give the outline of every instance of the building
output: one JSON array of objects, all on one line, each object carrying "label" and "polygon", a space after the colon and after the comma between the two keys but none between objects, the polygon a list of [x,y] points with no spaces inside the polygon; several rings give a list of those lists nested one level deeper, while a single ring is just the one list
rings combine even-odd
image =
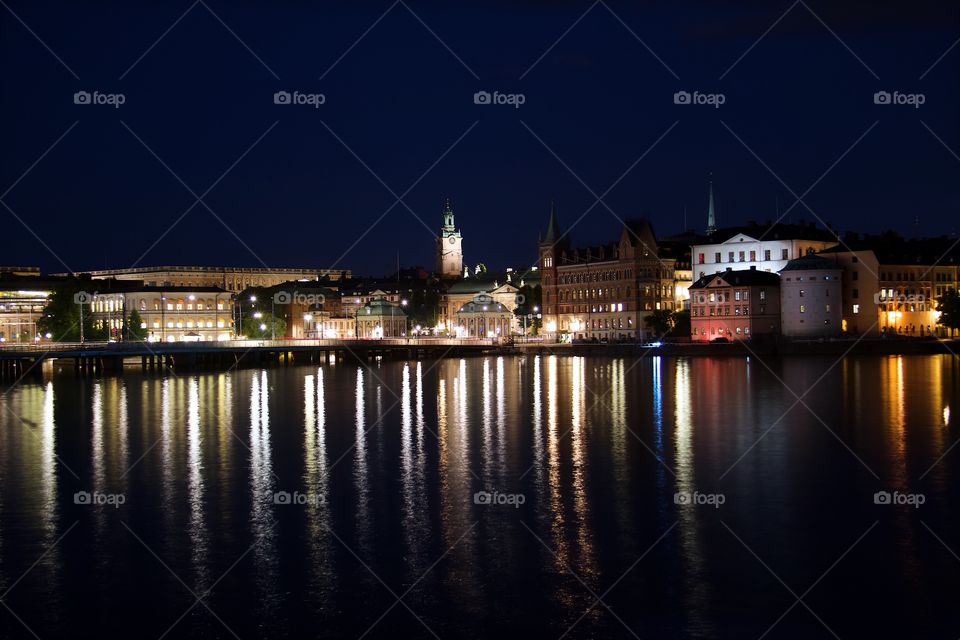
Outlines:
[{"label": "building", "polygon": [[377,299],[369,302],[356,312],[356,336],[360,338],[369,339],[392,338],[405,337],[407,332],[407,318],[405,313],[399,305],[395,305],[384,299]]},{"label": "building", "polygon": [[[41,277],[38,268],[24,267],[0,267],[0,343],[29,342],[47,338],[38,333],[37,324],[53,290],[64,282],[67,278]],[[59,336],[50,336],[55,340]]]},{"label": "building", "polygon": [[[498,273],[482,272],[467,275],[463,278],[449,285],[443,295],[441,320],[447,332],[452,334],[456,332],[458,324],[457,314],[462,307],[480,296],[485,296],[494,302],[501,305],[512,314],[523,301],[521,297],[521,289],[528,286],[534,288],[540,284],[540,275],[538,269],[534,268],[523,272],[515,271],[511,269]],[[518,332],[521,326],[519,320],[515,320],[510,332]]]},{"label": "building", "polygon": [[509,336],[514,328],[515,317],[512,311],[486,294],[480,294],[470,301],[461,306],[456,313],[456,324],[455,333],[457,337],[484,338],[500,338]]},{"label": "building", "polygon": [[846,333],[872,335],[891,334],[917,336],[935,335],[947,337],[947,330],[937,325],[940,313],[935,309],[940,298],[948,289],[960,290],[960,249],[955,238],[947,237],[906,239],[891,233],[861,237],[854,234],[845,237],[843,244],[820,253],[843,268],[843,326]]},{"label": "building", "polygon": [[458,278],[462,276],[463,266],[462,237],[460,231],[455,227],[454,213],[448,198],[443,207],[443,225],[437,237],[437,273],[442,278]]},{"label": "building", "polygon": [[765,335],[777,335],[780,331],[780,275],[754,269],[731,271],[702,276],[690,287],[691,297],[691,338],[696,341],[710,341],[720,338],[731,340],[744,340]]},{"label": "building", "polygon": [[781,335],[796,338],[838,337],[843,329],[842,314],[842,267],[835,262],[822,256],[811,254],[789,261],[780,274]]},{"label": "building", "polygon": [[544,332],[559,339],[638,340],[653,334],[645,324],[645,318],[656,310],[672,310],[676,309],[674,258],[660,258],[652,225],[646,220],[631,220],[626,222],[618,241],[595,247],[571,248],[567,239],[559,230],[554,209],[552,207],[547,230],[539,245]]},{"label": "building", "polygon": [[831,231],[819,228],[813,224],[786,224],[769,222],[765,224],[750,223],[746,226],[717,229],[704,240],[692,247],[693,271],[697,278],[731,269],[740,270],[754,269],[777,274],[790,260],[838,245],[836,237]]},{"label": "building", "polygon": [[208,341],[229,340],[234,336],[233,294],[217,287],[157,287],[145,285],[139,282],[109,281],[111,286],[90,293],[90,309],[93,314],[93,325],[99,328],[108,327],[111,339],[121,339],[125,320],[135,309],[141,320],[141,328],[147,331],[146,340],[152,342]]},{"label": "building", "polygon": [[[239,292],[250,287],[270,287],[290,281],[313,281],[321,279],[335,280],[350,276],[350,270],[326,269],[213,267],[201,266],[159,266],[89,271],[90,276],[94,279],[136,280],[144,282],[147,286],[166,287],[218,287],[226,291]],[[62,276],[71,274],[54,274]]]}]

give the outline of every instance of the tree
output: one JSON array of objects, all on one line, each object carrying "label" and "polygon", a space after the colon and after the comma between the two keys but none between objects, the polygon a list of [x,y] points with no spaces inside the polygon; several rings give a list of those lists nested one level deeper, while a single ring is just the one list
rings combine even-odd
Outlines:
[{"label": "tree", "polygon": [[534,287],[528,284],[526,284],[519,289],[516,298],[517,302],[517,306],[514,312],[519,319],[522,327],[526,317],[531,315],[534,317],[526,319],[526,326],[531,328],[533,336],[537,334],[542,322],[537,316],[542,314],[541,298],[542,294],[542,289],[540,285]]},{"label": "tree", "polygon": [[140,341],[145,340],[148,334],[147,328],[142,326],[143,322],[138,310],[134,309],[125,320],[123,336],[125,340]]},{"label": "tree", "polygon": [[[261,317],[258,318],[253,315],[244,315],[243,322],[243,334],[249,339],[257,339],[259,340],[270,339],[275,335],[278,339],[284,337],[286,330],[286,321],[278,317],[272,317],[268,311],[267,313],[261,313]],[[271,323],[273,324],[273,331],[271,330]]]},{"label": "tree", "polygon": [[643,319],[648,329],[654,333],[660,339],[673,328],[673,312],[665,309],[660,309],[653,311]]},{"label": "tree", "polygon": [[405,308],[411,327],[420,326],[422,330],[435,327],[438,321],[438,311],[440,300],[440,292],[434,287],[413,290]]},{"label": "tree", "polygon": [[673,327],[671,333],[672,337],[682,337],[689,338],[691,335],[691,329],[690,310],[680,310],[674,312],[672,317]]},{"label": "tree", "polygon": [[84,284],[88,290],[90,282],[85,283],[77,280],[70,280],[58,286],[52,291],[37,323],[37,329],[40,334],[50,334],[53,341],[79,341],[81,337],[81,306],[83,318],[83,339],[95,341],[106,339],[106,329],[94,327],[92,309],[93,293],[85,289]]},{"label": "tree", "polygon": [[955,289],[951,288],[944,292],[938,301],[937,310],[941,314],[938,320],[938,324],[948,329],[952,337],[954,331],[960,329],[960,293]]}]

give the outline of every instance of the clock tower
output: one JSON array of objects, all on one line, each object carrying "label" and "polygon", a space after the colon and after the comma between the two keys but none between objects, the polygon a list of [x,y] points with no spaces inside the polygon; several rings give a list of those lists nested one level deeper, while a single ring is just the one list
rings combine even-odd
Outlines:
[{"label": "clock tower", "polygon": [[449,198],[445,202],[442,213],[443,219],[443,225],[437,238],[437,270],[440,276],[446,278],[458,278],[462,276],[463,268],[462,239],[460,231],[456,229],[452,207]]}]

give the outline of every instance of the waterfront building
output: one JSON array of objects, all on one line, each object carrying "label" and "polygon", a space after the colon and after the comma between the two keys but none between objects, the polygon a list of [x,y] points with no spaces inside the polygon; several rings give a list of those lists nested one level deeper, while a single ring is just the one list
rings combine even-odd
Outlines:
[{"label": "waterfront building", "polygon": [[[93,279],[110,279],[143,281],[147,286],[166,287],[218,287],[227,291],[238,292],[251,287],[269,287],[291,281],[314,281],[322,279],[336,280],[350,276],[351,270],[307,268],[215,267],[211,266],[158,266],[117,269],[96,270],[88,272]],[[54,274],[64,276],[71,274]]]},{"label": "waterfront building", "polygon": [[845,239],[844,245],[825,250],[821,254],[843,267],[843,326],[847,333],[872,335],[891,334],[921,336],[930,335],[947,336],[947,331],[937,325],[940,313],[935,309],[940,298],[948,289],[960,290],[960,251],[956,238],[946,237],[905,239],[892,234],[862,237],[852,234]]},{"label": "waterfront building", "polygon": [[407,316],[400,306],[381,298],[372,300],[356,311],[356,334],[357,338],[372,339],[405,337],[407,333]]},{"label": "waterfront building", "polygon": [[690,287],[691,297],[691,338],[696,341],[710,341],[720,338],[731,340],[745,340],[764,335],[776,335],[780,333],[780,275],[754,269],[730,271],[702,276]]},{"label": "waterfront building", "polygon": [[[47,337],[38,335],[37,323],[52,291],[67,278],[41,277],[39,268],[27,267],[0,267],[0,343],[24,342],[33,342]],[[53,340],[58,336],[51,336]]]},{"label": "waterfront building", "polygon": [[822,256],[811,254],[789,261],[780,274],[780,291],[781,331],[784,336],[798,338],[831,337],[839,336],[842,330],[842,267],[835,262]]},{"label": "waterfront building", "polygon": [[443,224],[436,240],[437,273],[439,277],[453,279],[461,277],[463,268],[462,233],[456,228],[453,210],[449,199],[446,199],[442,212]]},{"label": "waterfront building", "polygon": [[[445,326],[445,331],[452,334],[456,332],[459,325],[457,314],[462,307],[480,296],[484,296],[506,309],[512,315],[521,303],[520,290],[526,286],[535,287],[540,283],[539,273],[535,268],[524,272],[516,272],[511,269],[505,271],[493,273],[483,271],[471,274],[449,285],[444,292],[442,300],[442,322]],[[513,319],[509,333],[518,332],[521,325],[519,319]]]},{"label": "waterfront building", "polygon": [[627,221],[618,241],[595,247],[571,248],[568,240],[560,230],[552,207],[547,230],[539,245],[544,332],[560,339],[637,340],[653,334],[643,320],[655,310],[672,310],[676,309],[674,268],[675,258],[659,256],[657,241],[650,222],[643,219]]},{"label": "waterfront building", "polygon": [[488,294],[480,294],[468,302],[462,305],[456,313],[456,326],[455,333],[457,337],[486,338],[499,338],[509,336],[514,327],[515,317],[512,311]]},{"label": "waterfront building", "polygon": [[141,318],[141,328],[147,331],[146,341],[177,342],[229,340],[234,335],[233,294],[218,287],[155,287],[136,282],[114,281],[99,282],[98,289],[89,293],[94,327],[109,328],[110,339],[121,339],[125,320],[135,309]]}]

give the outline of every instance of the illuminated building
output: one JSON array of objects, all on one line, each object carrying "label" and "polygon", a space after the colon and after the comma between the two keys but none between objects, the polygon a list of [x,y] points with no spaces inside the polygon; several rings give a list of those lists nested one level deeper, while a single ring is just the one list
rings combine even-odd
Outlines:
[{"label": "illuminated building", "polygon": [[486,338],[497,338],[510,336],[515,320],[513,312],[487,294],[481,294],[460,307],[456,314],[456,324],[455,333],[457,337]]},{"label": "illuminated building", "polygon": [[234,333],[233,294],[216,287],[154,287],[122,281],[110,281],[110,290],[97,290],[89,292],[94,327],[109,327],[111,339],[121,339],[125,319],[136,309],[141,319],[141,328],[147,331],[146,340],[153,342],[212,341],[231,339]]},{"label": "illuminated building", "polygon": [[762,335],[777,335],[780,331],[780,275],[750,269],[738,271],[731,270],[702,277],[690,286],[691,302],[691,338],[696,341],[709,341],[721,338],[732,340],[743,340]]},{"label": "illuminated building", "polygon": [[840,335],[842,328],[842,268],[834,262],[824,257],[811,254],[788,262],[780,272],[781,318],[781,333],[788,337],[834,337]]},{"label": "illuminated building", "polygon": [[614,340],[636,340],[651,334],[643,319],[655,310],[674,310],[676,306],[674,274],[675,257],[659,257],[657,242],[650,222],[644,219],[627,221],[618,241],[595,247],[571,248],[567,239],[559,230],[555,212],[552,207],[547,230],[539,245],[539,268],[541,276],[544,331],[560,338]]},{"label": "illuminated building", "polygon": [[407,332],[407,318],[405,313],[399,305],[395,305],[384,299],[374,299],[356,311],[356,334],[358,338],[371,339],[405,337]]},{"label": "illuminated building", "polygon": [[55,287],[64,282],[65,278],[40,277],[39,267],[0,267],[0,343],[19,342],[32,342],[38,340],[37,323],[47,302],[49,296]]}]

